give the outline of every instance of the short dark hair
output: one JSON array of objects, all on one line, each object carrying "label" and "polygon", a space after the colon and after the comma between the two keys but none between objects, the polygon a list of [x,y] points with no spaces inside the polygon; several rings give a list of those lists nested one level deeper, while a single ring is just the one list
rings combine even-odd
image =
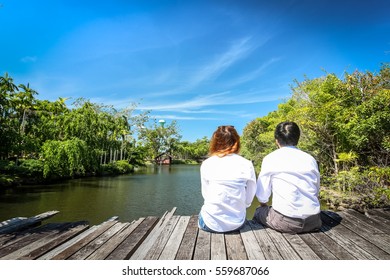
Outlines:
[{"label": "short dark hair", "polygon": [[219,126],[212,136],[209,149],[209,155],[217,155],[221,157],[233,153],[238,153],[240,149],[240,137],[234,127],[230,125],[226,125],[222,126]]},{"label": "short dark hair", "polygon": [[280,146],[296,146],[298,143],[300,136],[300,130],[297,124],[294,122],[285,121],[278,124],[276,127],[274,134],[275,139],[277,140]]}]

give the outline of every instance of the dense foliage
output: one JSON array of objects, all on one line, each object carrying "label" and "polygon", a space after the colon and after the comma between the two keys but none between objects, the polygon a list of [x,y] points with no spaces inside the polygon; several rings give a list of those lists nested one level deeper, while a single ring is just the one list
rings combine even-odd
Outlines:
[{"label": "dense foliage", "polygon": [[[111,106],[99,105],[83,99],[77,99],[69,108],[65,103],[67,99],[61,98],[55,101],[42,100],[36,99],[37,92],[25,85],[16,86],[11,77],[6,74],[0,78],[0,159],[2,159],[0,184],[9,184],[11,177],[34,177],[34,179],[66,178],[88,174],[111,173],[106,170],[114,170],[119,174],[132,169],[132,165],[142,164],[144,156],[144,151],[136,146],[136,141],[134,137],[137,128],[142,126],[148,119],[148,112],[136,115],[134,114],[135,104],[121,110],[117,110]],[[118,161],[124,161],[128,163],[124,168],[123,163],[113,164]]]},{"label": "dense foliage", "polygon": [[389,205],[390,197],[389,183],[390,179],[390,68],[388,64],[383,64],[378,74],[367,72],[363,73],[357,71],[350,74],[346,73],[342,80],[333,74],[327,74],[323,77],[312,79],[307,78],[302,82],[296,82],[292,89],[292,97],[285,102],[279,105],[278,109],[264,117],[252,121],[245,127],[243,135],[243,154],[254,161],[256,165],[260,168],[262,158],[268,153],[276,148],[273,136],[273,132],[276,124],[282,121],[289,120],[297,122],[302,130],[302,134],[299,147],[313,155],[319,163],[322,177],[322,196],[337,206],[346,201],[345,194],[356,199],[348,202],[359,208]]}]

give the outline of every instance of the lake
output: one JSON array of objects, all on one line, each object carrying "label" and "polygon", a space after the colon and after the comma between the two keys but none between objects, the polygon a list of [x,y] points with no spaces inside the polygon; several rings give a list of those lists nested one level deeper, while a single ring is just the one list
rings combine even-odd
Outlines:
[{"label": "lake", "polygon": [[[198,213],[203,203],[200,186],[200,165],[163,165],[148,167],[138,170],[134,174],[111,177],[94,177],[70,180],[57,184],[33,186],[24,186],[9,190],[0,195],[0,221],[15,217],[28,217],[52,210],[61,211],[57,215],[47,221],[52,222],[70,222],[85,220],[93,224],[99,224],[111,217],[118,216],[120,221],[130,222],[141,217],[163,215],[165,211],[170,211],[173,207],[177,207],[176,214],[181,215],[193,215]],[[247,216],[251,219],[257,204],[256,199],[247,212]]]}]

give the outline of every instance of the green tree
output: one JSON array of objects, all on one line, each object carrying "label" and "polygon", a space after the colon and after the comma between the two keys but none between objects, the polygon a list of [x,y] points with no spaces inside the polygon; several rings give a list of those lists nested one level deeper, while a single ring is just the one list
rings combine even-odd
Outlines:
[{"label": "green tree", "polygon": [[86,142],[77,138],[72,138],[74,139],[62,141],[50,140],[45,143],[42,148],[44,160],[44,177],[73,177],[79,175],[84,175],[86,171],[90,171],[97,168],[96,158],[87,146]]},{"label": "green tree", "polygon": [[180,141],[181,137],[179,133],[179,129],[176,121],[173,121],[169,124],[164,124],[158,123],[155,119],[150,128],[144,127],[140,132],[139,138],[142,142],[142,145],[147,148],[149,160],[153,160],[160,155],[164,153],[172,154],[175,150]]}]

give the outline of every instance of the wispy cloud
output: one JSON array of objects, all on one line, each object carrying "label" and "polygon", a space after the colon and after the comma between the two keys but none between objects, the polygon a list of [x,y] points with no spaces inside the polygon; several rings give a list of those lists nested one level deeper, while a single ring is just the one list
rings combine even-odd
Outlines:
[{"label": "wispy cloud", "polygon": [[32,63],[37,61],[37,57],[35,56],[26,56],[22,58],[21,57],[21,62],[26,63]]},{"label": "wispy cloud", "polygon": [[230,87],[235,86],[249,82],[257,78],[263,74],[268,67],[277,62],[282,59],[280,58],[282,57],[274,57],[276,58],[272,58],[265,62],[261,65],[255,70],[251,72],[247,72],[243,75],[233,80],[229,83],[226,85]]},{"label": "wispy cloud", "polygon": [[195,109],[201,109],[212,106],[215,107],[226,105],[250,104],[255,103],[267,102],[271,101],[280,100],[281,97],[279,95],[271,94],[265,94],[266,92],[255,91],[257,92],[242,93],[240,94],[233,94],[230,92],[225,92],[207,95],[208,96],[197,96],[189,100],[178,102],[171,102],[167,104],[157,104],[141,105],[138,109],[157,111],[166,111],[186,113]]},{"label": "wispy cloud", "polygon": [[220,120],[220,118],[216,117],[206,117],[192,116],[174,115],[171,114],[167,115],[152,115],[151,117],[155,119],[161,119],[178,120]]},{"label": "wispy cloud", "polygon": [[190,85],[195,86],[200,84],[205,81],[213,79],[219,75],[228,68],[236,62],[247,56],[254,48],[250,43],[250,37],[247,37],[233,43],[227,51],[217,57],[212,61],[201,68],[198,72],[194,74],[189,82]]}]

